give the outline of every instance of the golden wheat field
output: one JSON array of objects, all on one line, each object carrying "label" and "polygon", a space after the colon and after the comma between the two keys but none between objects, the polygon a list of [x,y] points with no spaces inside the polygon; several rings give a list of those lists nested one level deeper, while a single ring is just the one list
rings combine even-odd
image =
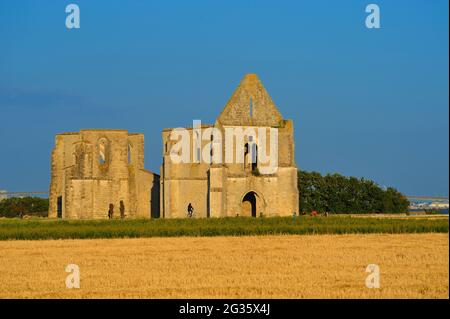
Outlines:
[{"label": "golden wheat field", "polygon": [[[449,298],[449,260],[448,234],[402,234],[396,235],[370,234],[366,235],[336,235],[233,237],[194,237],[131,239],[20,241],[0,241],[0,298],[233,298]],[[65,285],[66,275],[65,268],[68,263],[75,263],[80,267],[81,289],[68,289]],[[381,272],[379,289],[370,289],[365,286],[367,264],[378,264]]]}]

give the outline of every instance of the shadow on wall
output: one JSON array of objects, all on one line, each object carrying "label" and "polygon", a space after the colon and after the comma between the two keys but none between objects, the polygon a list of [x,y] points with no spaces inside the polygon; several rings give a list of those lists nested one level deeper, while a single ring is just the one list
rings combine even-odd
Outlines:
[{"label": "shadow on wall", "polygon": [[151,208],[150,206],[151,212],[151,218],[160,218],[160,197],[159,192],[160,182],[159,177],[155,176],[155,177],[152,184],[150,197],[151,199]]}]

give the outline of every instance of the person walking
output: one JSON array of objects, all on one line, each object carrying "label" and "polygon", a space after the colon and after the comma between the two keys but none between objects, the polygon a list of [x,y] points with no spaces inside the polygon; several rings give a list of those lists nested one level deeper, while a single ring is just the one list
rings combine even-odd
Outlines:
[{"label": "person walking", "polygon": [[187,209],[188,213],[188,217],[191,218],[193,217],[194,209],[191,203],[189,203]]},{"label": "person walking", "polygon": [[112,219],[113,217],[114,206],[112,203],[110,204],[109,205],[108,215],[109,219]]},{"label": "person walking", "polygon": [[122,219],[125,218],[125,206],[123,201],[121,199],[120,204],[120,215]]}]

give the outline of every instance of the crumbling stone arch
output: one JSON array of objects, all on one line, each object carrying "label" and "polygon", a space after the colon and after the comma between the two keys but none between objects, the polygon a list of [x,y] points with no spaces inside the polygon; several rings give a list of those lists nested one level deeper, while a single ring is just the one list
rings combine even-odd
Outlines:
[{"label": "crumbling stone arch", "polygon": [[255,191],[254,189],[250,189],[243,193],[240,200],[241,206],[241,211],[240,216],[253,217],[258,217],[265,214],[266,203],[260,192]]}]

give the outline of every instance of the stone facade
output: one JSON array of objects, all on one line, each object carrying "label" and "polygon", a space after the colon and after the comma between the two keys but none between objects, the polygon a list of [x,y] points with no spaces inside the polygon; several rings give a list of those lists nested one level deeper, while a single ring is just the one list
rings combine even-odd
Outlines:
[{"label": "stone facade", "polygon": [[[194,217],[257,216],[290,216],[299,209],[299,195],[297,187],[297,170],[294,155],[293,121],[284,120],[269,95],[256,75],[248,74],[244,78],[213,125],[204,125],[187,129],[192,145],[197,143],[199,150],[193,149],[189,155],[190,162],[174,163],[170,155],[176,142],[171,137],[172,129],[164,129],[162,133],[163,149],[163,162],[161,168],[161,203],[160,216],[166,218],[186,218],[189,202],[194,208]],[[271,128],[278,131],[276,156],[278,160],[276,172],[268,174],[259,174],[264,165],[256,160],[248,160],[250,143],[258,147],[264,136],[258,136],[260,127],[266,135],[266,141],[271,138],[268,133]],[[253,133],[244,136],[243,146],[244,162],[237,161],[237,154],[230,163],[225,161],[225,140],[227,128],[232,129],[253,130]],[[214,150],[221,153],[222,163],[209,163],[199,160],[205,150],[213,155]],[[199,139],[196,135],[200,131],[202,137],[214,128],[220,131],[221,140],[217,141],[215,137]],[[213,149],[216,141],[219,146],[219,150]],[[236,139],[232,141],[239,147]]]},{"label": "stone facade", "polygon": [[49,217],[73,219],[105,219],[109,217],[108,212],[113,211],[112,218],[142,218],[159,217],[159,176],[144,169],[144,134],[130,134],[124,130],[82,130],[78,133],[65,133],[56,135],[55,146],[52,153],[50,197]]},{"label": "stone facade", "polygon": [[[130,134],[124,130],[82,130],[78,133],[57,134],[52,156],[49,217],[80,219],[108,219],[108,212],[113,208],[113,218],[120,218],[122,210],[126,218],[184,218],[188,216],[188,205],[192,205],[194,212],[193,217],[260,216],[290,216],[299,209],[299,195],[297,187],[297,171],[294,154],[293,121],[284,119],[256,75],[248,74],[244,78],[213,125],[202,125],[181,129],[190,142],[188,160],[178,163],[173,161],[174,147],[178,142],[171,134],[178,129],[164,129],[162,133],[163,151],[163,162],[161,166],[161,177],[144,169],[144,134]],[[227,135],[230,130],[244,132],[243,136],[232,135],[231,140],[237,153],[229,157],[227,150]],[[263,161],[263,154],[276,159],[276,170],[270,170],[272,162]],[[278,146],[274,149],[270,146],[272,142]],[[272,131],[277,131],[276,135],[272,137]]]}]

